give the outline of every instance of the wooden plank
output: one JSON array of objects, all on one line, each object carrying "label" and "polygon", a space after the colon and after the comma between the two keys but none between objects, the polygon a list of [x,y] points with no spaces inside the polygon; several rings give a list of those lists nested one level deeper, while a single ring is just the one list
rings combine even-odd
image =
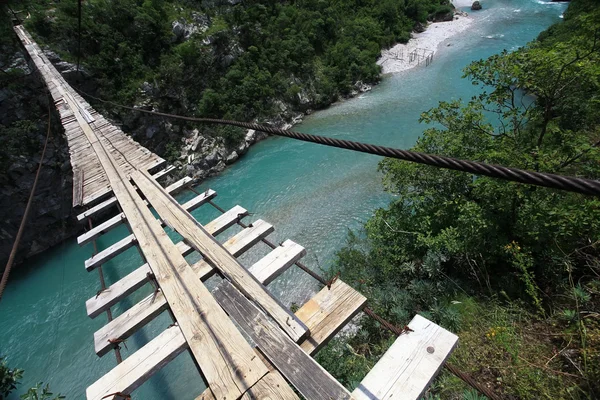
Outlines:
[{"label": "wooden plank", "polygon": [[94,346],[96,354],[100,357],[107,353],[116,346],[109,341],[117,339],[124,340],[134,333],[168,308],[168,304],[163,294],[159,291],[148,296],[98,330],[94,334]]},{"label": "wooden plank", "polygon": [[98,225],[81,235],[77,239],[77,243],[81,246],[86,244],[103,234],[120,225],[127,220],[124,213],[121,213]]},{"label": "wooden plank", "polygon": [[135,245],[137,241],[134,235],[130,235],[114,244],[90,258],[85,261],[85,267],[88,272],[91,271],[101,265]]},{"label": "wooden plank", "polygon": [[127,296],[143,286],[143,285],[150,280],[148,274],[152,273],[148,264],[145,264],[119,280],[97,295],[91,298],[86,301],[86,307],[87,313],[90,318],[95,318]]},{"label": "wooden plank", "polygon": [[112,197],[102,202],[80,214],[77,217],[78,221],[83,221],[101,211],[107,209],[112,206],[117,206],[117,201],[115,197]]},{"label": "wooden plank", "polygon": [[304,340],[301,345],[302,349],[311,355],[316,353],[323,346],[365,306],[367,298],[351,287],[339,279],[332,284],[330,289],[325,287],[298,310],[296,314],[310,329],[311,335]]},{"label": "wooden plank", "polygon": [[249,270],[263,285],[267,285],[275,279],[292,265],[306,254],[306,250],[301,246],[290,240],[287,240],[249,268]]},{"label": "wooden plank", "polygon": [[421,398],[428,386],[437,374],[452,351],[458,343],[458,337],[446,330],[417,314],[408,325],[413,331],[399,336],[374,367],[369,372],[352,394],[356,400],[368,399],[388,399],[415,400]]},{"label": "wooden plank", "polygon": [[248,215],[248,211],[242,207],[237,205],[232,208],[204,226],[204,229],[212,233],[213,236],[217,236],[225,230],[239,221],[244,217]]},{"label": "wooden plank", "polygon": [[[78,221],[84,221],[100,212],[105,210],[112,206],[114,206],[117,204],[117,200],[114,196],[108,199],[85,211],[77,216]],[[185,178],[180,180],[167,187],[165,190],[172,194],[190,182],[192,178]]]},{"label": "wooden plank", "polygon": [[[274,229],[272,225],[260,219],[253,223],[251,227],[246,228],[222,244],[224,248],[236,258],[248,250],[263,238],[272,233]],[[196,272],[201,280],[207,279],[217,271],[205,260],[200,260],[192,265],[192,269]]]},{"label": "wooden plank", "polygon": [[[201,282],[196,278],[193,272],[134,188],[122,170],[116,167],[116,161],[103,146],[89,126],[71,105],[73,100],[66,94],[64,98],[68,102],[105,169],[114,193],[127,217],[131,228],[147,261],[169,304],[194,357],[198,363],[213,393],[219,399],[237,398],[267,373],[267,368],[253,353],[251,348]],[[152,178],[147,178],[156,183]]]},{"label": "wooden plank", "polygon": [[[267,374],[241,397],[240,400],[298,400],[298,397],[278,371],[271,371]],[[194,400],[216,400],[209,389],[207,389]]]},{"label": "wooden plank", "polygon": [[185,186],[191,182],[192,178],[186,176],[186,177],[183,178],[168,186],[164,189],[167,193],[172,195],[175,194],[181,190],[185,188]]},{"label": "wooden plank", "polygon": [[158,336],[126,359],[86,389],[86,394],[87,400],[118,399],[121,397],[114,396],[104,397],[110,394],[118,392],[125,394],[129,394],[134,390],[140,386],[155,373],[187,348],[186,341],[179,327],[175,325],[168,328]]},{"label": "wooden plank", "polygon": [[166,168],[160,171],[153,175],[153,177],[156,181],[157,180],[167,175],[177,169],[172,165],[171,165]]},{"label": "wooden plank", "polygon": [[265,315],[228,281],[223,280],[213,292],[214,297],[230,316],[256,343],[259,349],[286,379],[308,400],[350,399],[351,395],[344,387],[275,325]]},{"label": "wooden plank", "polygon": [[[101,235],[120,225],[122,223],[126,221],[124,213],[121,213],[116,216],[93,228],[84,234],[79,236],[77,240],[80,246],[85,244],[95,239]],[[204,193],[197,196],[193,199],[185,203],[183,206],[186,210],[190,211],[200,206],[208,201],[216,195],[216,192],[209,190]]]},{"label": "wooden plank", "polygon": [[300,320],[288,310],[262,285],[219,243],[187,212],[180,206],[178,202],[166,193],[164,189],[147,175],[137,171],[130,175],[134,181],[165,223],[172,225],[175,229],[185,240],[187,244],[193,247],[215,267],[232,282],[247,296],[258,303],[277,323],[291,337],[296,341],[308,334],[308,330]]},{"label": "wooden plank", "polygon": [[190,212],[196,209],[207,202],[216,197],[217,193],[211,189],[209,189],[204,192],[183,204],[183,207]]},{"label": "wooden plank", "polygon": [[75,169],[73,173],[73,197],[72,201],[73,207],[76,207],[82,205],[83,199],[83,180],[84,174],[82,169]]},{"label": "wooden plank", "polygon": [[[87,300],[86,307],[89,317],[94,318],[145,284],[148,280],[147,274],[152,272],[147,264],[144,265],[121,279],[111,286],[97,295]],[[252,228],[246,228],[224,243],[224,247],[235,256],[238,257],[267,235],[273,231],[273,227],[260,219],[254,223]],[[193,266],[194,270],[198,271],[199,277],[203,281],[211,277],[215,271],[209,264],[201,260]],[[191,248],[182,246],[183,242],[179,242],[178,250],[191,250]]]}]

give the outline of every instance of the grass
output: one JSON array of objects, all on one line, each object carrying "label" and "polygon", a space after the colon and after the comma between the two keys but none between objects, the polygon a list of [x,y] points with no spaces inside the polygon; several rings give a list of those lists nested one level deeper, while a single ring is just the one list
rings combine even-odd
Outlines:
[{"label": "grass", "polygon": [[[462,328],[458,334],[461,342],[449,360],[458,367],[469,374],[477,381],[509,399],[580,399],[593,398],[588,383],[589,373],[583,372],[581,343],[578,329],[554,316],[541,321],[516,301],[508,302],[492,301],[478,302],[472,298],[463,298],[458,305],[462,316]],[[444,371],[432,388],[432,392],[439,394],[443,398],[463,398],[458,395],[468,388],[459,380]],[[587,364],[597,365],[600,334],[596,321],[587,324],[586,334],[587,348]]]}]

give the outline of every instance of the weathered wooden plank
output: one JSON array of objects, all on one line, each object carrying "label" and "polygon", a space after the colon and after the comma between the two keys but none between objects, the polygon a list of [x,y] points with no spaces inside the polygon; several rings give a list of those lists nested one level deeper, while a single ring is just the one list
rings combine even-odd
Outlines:
[{"label": "weathered wooden plank", "polygon": [[204,226],[205,229],[210,232],[215,232],[211,234],[215,237],[231,226],[239,221],[244,217],[248,215],[248,211],[242,207],[238,205],[235,206]]},{"label": "weathered wooden plank", "polygon": [[[263,238],[272,233],[274,229],[272,225],[260,219],[253,223],[251,227],[246,228],[227,240],[223,245],[224,248],[235,257],[237,257],[247,251]],[[217,271],[205,260],[200,260],[192,265],[192,269],[196,272],[201,280],[207,279]]]},{"label": "weathered wooden plank", "polygon": [[143,286],[150,279],[148,275],[152,273],[148,264],[145,264],[119,280],[100,293],[86,301],[86,307],[87,313],[90,318],[95,318],[127,296]]},{"label": "weathered wooden plank", "polygon": [[333,399],[350,399],[351,395],[344,387],[275,325],[253,304],[229,282],[224,279],[213,292],[214,297],[234,321],[254,340],[261,351],[266,357],[277,369],[307,400],[318,399],[328,400]]},{"label": "weathered wooden plank", "polygon": [[211,189],[209,189],[204,192],[196,196],[192,199],[183,204],[183,208],[184,208],[190,212],[196,209],[210,200],[216,197],[217,193]]},{"label": "weathered wooden plank", "polygon": [[112,197],[102,202],[80,214],[77,217],[78,221],[83,221],[101,211],[107,209],[112,206],[116,206],[117,202],[116,197]]},{"label": "weathered wooden plank", "polygon": [[116,399],[120,397],[114,396],[104,397],[110,394],[119,392],[125,394],[129,394],[134,390],[140,386],[155,373],[187,348],[186,341],[179,327],[176,325],[168,328],[162,333],[122,362],[97,381],[87,388],[86,393],[87,400]]},{"label": "weathered wooden plank", "polygon": [[278,323],[280,327],[294,339],[298,340],[308,334],[307,328],[271,294],[219,243],[187,212],[152,179],[146,174],[136,171],[131,176],[134,181],[165,223],[172,225],[175,229],[185,240],[187,244],[195,248],[206,259],[250,298],[260,304],[263,309]]},{"label": "weathered wooden plank", "polygon": [[186,177],[183,178],[179,180],[168,186],[164,189],[167,193],[172,195],[175,194],[184,188],[188,184],[192,181],[192,178],[186,176]]},{"label": "weathered wooden plank", "polygon": [[[85,211],[77,216],[78,221],[84,221],[100,212],[105,210],[112,206],[117,206],[117,200],[114,196],[108,199]],[[186,177],[170,185],[165,189],[168,193],[172,194],[179,190],[191,181],[191,178]]]},{"label": "weathered wooden plank", "polygon": [[156,181],[157,180],[167,175],[177,169],[172,165],[171,165],[166,168],[160,171],[153,175],[153,177]]},{"label": "weathered wooden plank", "polygon": [[236,398],[257,382],[267,371],[266,367],[255,357],[251,348],[193,272],[134,188],[123,171],[116,167],[116,162],[99,141],[90,127],[71,105],[73,101],[66,93],[66,99],[91,143],[105,169],[115,196],[118,200],[143,253],[171,307],[177,321],[194,357],[200,366],[207,381],[216,397],[220,399]]},{"label": "weathered wooden plank", "polygon": [[87,271],[90,271],[101,265],[135,245],[137,241],[134,235],[130,235],[114,244],[90,258],[85,261],[85,267]]},{"label": "weathered wooden plank", "polygon": [[[298,400],[298,397],[278,371],[275,370],[268,373],[242,396],[239,400]],[[195,400],[216,400],[210,390],[206,389],[202,394],[198,396]]]},{"label": "weathered wooden plank", "polygon": [[[125,213],[121,213],[100,224],[78,237],[77,241],[80,246],[85,244],[95,239],[101,235],[106,233],[126,221]],[[193,199],[185,203],[183,206],[186,210],[191,211],[205,203],[215,196],[216,196],[216,192],[209,190],[204,193],[197,196]]]},{"label": "weathered wooden plank", "polygon": [[81,205],[83,201],[83,185],[84,173],[82,169],[75,169],[73,173],[73,197],[72,202],[74,208]]},{"label": "weathered wooden plank", "polygon": [[120,315],[105,325],[94,333],[94,347],[96,354],[100,357],[107,353],[116,346],[109,341],[117,339],[123,340],[127,338],[168,308],[168,304],[163,294],[159,291],[148,296]]},{"label": "weathered wooden plank", "polygon": [[290,240],[287,240],[249,268],[249,270],[263,285],[267,285],[275,279],[292,265],[306,254],[306,250],[301,246]]},{"label": "weathered wooden plank", "polygon": [[323,346],[365,306],[367,298],[351,287],[339,279],[332,284],[330,289],[325,287],[300,308],[295,314],[310,328],[311,335],[304,340],[301,345],[302,349],[310,354],[315,354]]},{"label": "weathered wooden plank", "polygon": [[368,399],[390,399],[415,400],[421,397],[448,357],[458,342],[458,337],[417,314],[408,325],[413,331],[399,336],[374,367],[369,372],[352,394],[356,400]]},{"label": "weathered wooden plank", "polygon": [[103,234],[118,226],[127,220],[124,214],[125,213],[121,213],[98,225],[81,235],[77,239],[77,243],[81,246],[88,243]]}]

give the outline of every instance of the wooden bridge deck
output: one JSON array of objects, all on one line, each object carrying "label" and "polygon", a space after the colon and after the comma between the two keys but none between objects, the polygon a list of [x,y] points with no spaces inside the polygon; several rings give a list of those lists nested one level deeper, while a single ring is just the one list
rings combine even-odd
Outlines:
[{"label": "wooden bridge deck", "polygon": [[[155,286],[156,291],[112,320],[94,334],[94,350],[101,357],[166,310],[174,323],[87,388],[87,399],[124,398],[141,385],[157,371],[184,351],[189,352],[209,388],[196,399],[298,399],[296,392],[306,399],[392,398],[413,399],[420,397],[456,344],[457,337],[418,315],[412,323],[413,332],[399,337],[394,345],[352,394],[311,357],[351,320],[367,304],[365,297],[340,280],[324,288],[294,314],[270,293],[266,286],[305,254],[304,248],[288,239],[247,269],[236,259],[273,231],[273,226],[259,219],[222,243],[214,239],[249,213],[237,205],[203,227],[189,212],[213,200],[217,194],[210,189],[181,205],[170,195],[191,181],[187,177],[164,189],[157,181],[172,170],[171,166],[151,176],[151,171],[164,164],[164,160],[141,146],[103,118],[67,84],[21,25],[14,28],[51,92],[67,136],[74,175],[73,206],[89,206],[78,218],[83,221],[119,206],[116,214],[79,237],[79,245],[90,242],[119,225],[126,224],[131,234],[86,261],[86,270],[101,269],[103,263],[132,247],[137,247],[144,261],[143,265],[88,300],[86,306],[88,316],[95,318],[148,283]],[[216,273],[222,280],[212,294],[202,282]],[[184,240],[174,243],[167,234],[164,227],[174,229]],[[195,252],[202,258],[191,265],[184,256]]]}]

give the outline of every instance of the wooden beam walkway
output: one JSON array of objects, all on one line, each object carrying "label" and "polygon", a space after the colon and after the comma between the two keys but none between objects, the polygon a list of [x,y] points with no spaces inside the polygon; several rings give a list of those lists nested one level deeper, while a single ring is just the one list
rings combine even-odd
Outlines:
[{"label": "wooden beam walkway", "polygon": [[[189,352],[207,386],[206,392],[191,396],[197,399],[298,399],[298,392],[304,399],[416,399],[421,396],[458,341],[456,336],[418,315],[410,325],[414,332],[400,337],[352,394],[315,361],[312,357],[365,307],[367,299],[340,279],[324,288],[294,314],[269,292],[267,286],[306,254],[305,248],[288,239],[247,268],[236,259],[274,231],[273,226],[259,219],[225,240],[214,239],[249,215],[246,209],[237,205],[205,225],[199,224],[190,212],[211,202],[217,194],[210,189],[181,205],[172,195],[192,181],[187,177],[165,188],[157,182],[173,170],[164,160],[138,144],[96,112],[60,75],[22,26],[16,26],[15,31],[49,89],[61,118],[69,146],[73,171],[73,207],[86,207],[77,218],[81,221],[90,221],[101,213],[113,215],[78,237],[79,245],[88,244],[119,225],[126,225],[130,234],[85,261],[87,271],[99,270],[103,288],[86,302],[87,315],[93,319],[106,311],[110,321],[94,334],[94,351],[100,358],[115,348],[118,365],[87,388],[86,395],[89,400],[125,398],[165,365],[185,351]],[[173,323],[122,362],[118,345],[165,311],[169,313]],[[101,265],[135,246],[144,260],[142,266],[105,288]],[[148,284],[154,286],[154,292],[113,319],[111,308]],[[211,293],[203,282],[216,274],[222,280]],[[165,227],[175,230],[183,239],[175,243],[167,234]],[[195,252],[201,260],[190,264],[185,257]]]}]

